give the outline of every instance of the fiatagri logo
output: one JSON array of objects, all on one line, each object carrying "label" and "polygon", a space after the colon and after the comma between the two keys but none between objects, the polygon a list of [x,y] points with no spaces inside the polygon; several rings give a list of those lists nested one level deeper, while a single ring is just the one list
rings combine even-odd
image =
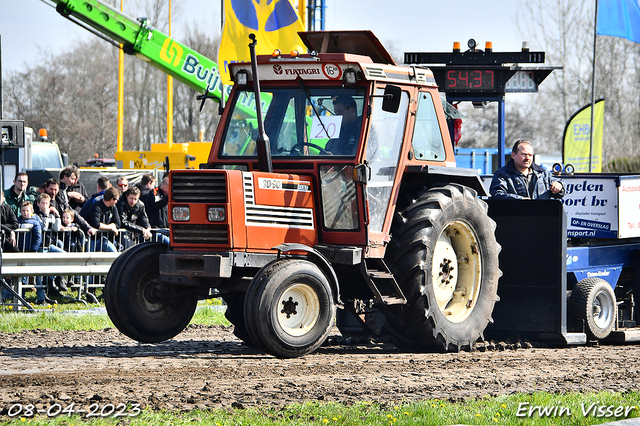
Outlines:
[{"label": "fiatagri logo", "polygon": [[[321,74],[319,69],[311,68],[287,68],[285,69],[284,70],[284,74],[287,75],[317,75]],[[274,72],[275,70],[275,65],[274,67]]]},{"label": "fiatagri logo", "polygon": [[285,68],[279,64],[273,64],[273,73],[277,75],[296,76],[303,76],[307,75],[314,76],[319,76],[324,75],[327,79],[336,80],[342,78],[342,70],[337,64],[324,64],[321,68],[317,67],[292,67],[288,66]]}]

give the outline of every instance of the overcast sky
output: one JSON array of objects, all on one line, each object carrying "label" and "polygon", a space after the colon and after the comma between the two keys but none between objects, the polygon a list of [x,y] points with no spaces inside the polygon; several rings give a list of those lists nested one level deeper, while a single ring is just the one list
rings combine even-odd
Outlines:
[{"label": "overcast sky", "polygon": [[[464,51],[468,38],[475,38],[482,48],[487,41],[492,41],[494,51],[516,51],[521,49],[523,38],[515,24],[516,9],[524,2],[520,0],[452,0],[445,2],[429,0],[326,0],[325,29],[371,29],[384,45],[393,42],[396,51],[450,51],[454,41],[460,41]],[[42,0],[0,0],[1,19],[0,24],[2,70],[5,75],[9,71],[23,71],[26,65],[45,58],[45,53],[59,54],[71,50],[78,41],[97,37],[60,16],[50,5]],[[220,0],[183,0],[183,14],[173,21],[173,37],[180,41],[180,34],[186,26],[196,23],[204,28],[210,27],[212,32],[220,30]],[[134,17],[145,16],[144,11],[127,8],[127,0],[123,0],[125,13]],[[531,50],[539,50],[540,46],[531,45]],[[105,42],[105,48],[113,48]]]}]

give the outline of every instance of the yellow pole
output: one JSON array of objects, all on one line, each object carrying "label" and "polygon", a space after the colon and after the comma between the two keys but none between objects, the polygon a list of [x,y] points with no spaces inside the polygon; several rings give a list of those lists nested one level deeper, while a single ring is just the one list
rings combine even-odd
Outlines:
[{"label": "yellow pole", "polygon": [[299,0],[298,4],[298,8],[299,16],[300,18],[304,28],[308,30],[306,20],[306,9],[305,4],[306,0]]},{"label": "yellow pole", "polygon": [[[123,137],[124,103],[124,55],[123,46],[124,45],[120,44],[119,54],[118,77],[118,101],[117,124],[117,145],[116,152],[123,152]],[[123,12],[123,4],[124,0],[121,0],[121,12]]]},{"label": "yellow pole", "polygon": [[[172,76],[168,75],[167,78],[167,149],[171,150],[172,145],[173,141],[173,80]],[[171,0],[169,0],[169,37],[171,37]]]}]

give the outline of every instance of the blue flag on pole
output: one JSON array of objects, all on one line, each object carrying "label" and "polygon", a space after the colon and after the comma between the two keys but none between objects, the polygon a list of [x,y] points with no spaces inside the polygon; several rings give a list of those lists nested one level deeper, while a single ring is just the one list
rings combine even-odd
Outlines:
[{"label": "blue flag on pole", "polygon": [[598,0],[598,10],[596,35],[606,35],[624,38],[640,44],[640,0]]}]

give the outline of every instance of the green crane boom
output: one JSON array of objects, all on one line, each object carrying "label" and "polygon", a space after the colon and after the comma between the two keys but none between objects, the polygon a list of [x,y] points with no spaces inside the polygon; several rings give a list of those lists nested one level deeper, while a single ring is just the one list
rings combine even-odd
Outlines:
[{"label": "green crane boom", "polygon": [[[199,92],[222,98],[222,87],[217,63],[192,49],[174,40],[151,26],[146,18],[134,19],[109,5],[96,0],[48,0],[56,5],[56,10],[62,15],[84,27],[79,21],[88,25],[114,42],[122,44],[125,52],[129,54],[133,54]],[[225,90],[225,99],[229,93]]]}]

